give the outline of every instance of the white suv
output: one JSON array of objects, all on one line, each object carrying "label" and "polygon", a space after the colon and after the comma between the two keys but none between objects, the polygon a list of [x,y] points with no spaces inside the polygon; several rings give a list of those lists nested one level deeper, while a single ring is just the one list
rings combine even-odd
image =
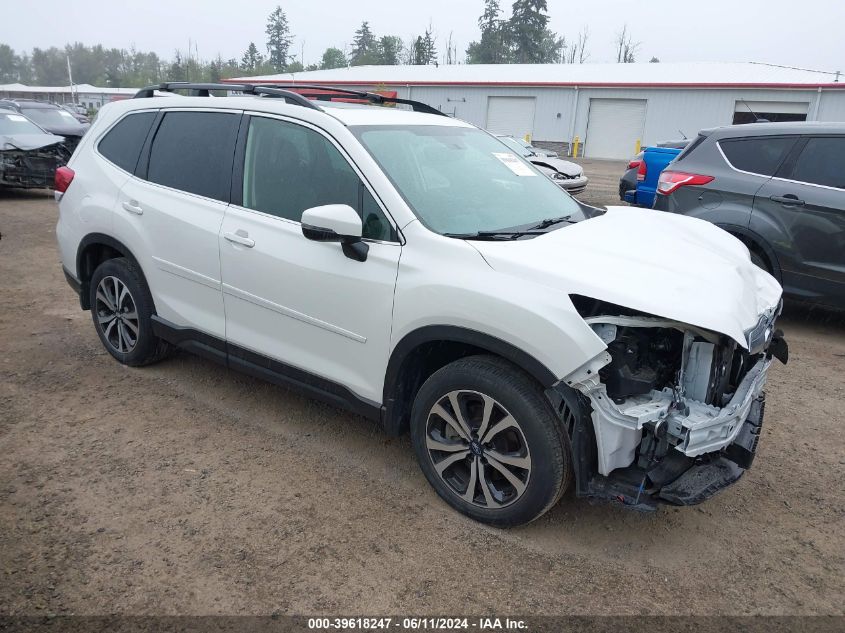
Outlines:
[{"label": "white suv", "polygon": [[[422,471],[439,495],[454,508],[478,520],[504,527],[532,521],[553,506],[574,479],[577,494],[649,509],[661,502],[692,505],[737,480],[752,461],[762,421],[763,388],[772,357],[786,361],[786,343],[773,326],[780,309],[781,288],[772,277],[752,264],[745,245],[706,221],[634,208],[593,209],[575,200],[486,132],[417,104],[396,100],[417,110],[326,102],[325,88],[317,102],[278,87],[228,86],[241,96],[160,96],[147,88],[134,99],[107,105],[55,181],[60,207],[57,235],[66,276],[109,353],[121,363],[138,367],[159,360],[176,346],[277,383],[297,388],[380,422],[393,435],[409,430]],[[384,103],[390,98],[337,91],[340,96]],[[210,87],[163,84],[157,90]]]}]

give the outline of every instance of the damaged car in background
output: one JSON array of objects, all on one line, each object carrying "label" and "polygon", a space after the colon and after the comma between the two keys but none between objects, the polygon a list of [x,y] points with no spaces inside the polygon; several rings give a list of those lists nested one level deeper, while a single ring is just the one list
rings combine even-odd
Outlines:
[{"label": "damaged car in background", "polygon": [[52,187],[56,170],[67,163],[71,154],[65,145],[64,137],[48,133],[21,114],[11,111],[0,110],[0,186],[10,187],[31,188]]}]

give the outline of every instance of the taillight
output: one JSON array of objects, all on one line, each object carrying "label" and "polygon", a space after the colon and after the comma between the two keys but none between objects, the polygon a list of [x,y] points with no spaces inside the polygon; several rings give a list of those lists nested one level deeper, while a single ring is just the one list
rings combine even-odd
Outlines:
[{"label": "taillight", "polygon": [[643,161],[642,161],[638,159],[635,159],[630,161],[627,167],[628,170],[638,168]]},{"label": "taillight", "polygon": [[75,175],[74,171],[68,167],[62,166],[57,169],[55,173],[54,184],[54,196],[58,201],[70,185]]},{"label": "taillight", "polygon": [[638,167],[637,176],[637,182],[641,182],[645,181],[647,173],[647,165],[645,160],[641,160]]},{"label": "taillight", "polygon": [[692,185],[703,185],[709,183],[715,179],[711,176],[672,171],[663,171],[659,177],[657,191],[662,194],[669,195],[681,187]]},{"label": "taillight", "polygon": [[75,172],[67,166],[63,166],[56,169],[54,185],[55,190],[61,193],[65,192],[71,183],[75,175]]}]

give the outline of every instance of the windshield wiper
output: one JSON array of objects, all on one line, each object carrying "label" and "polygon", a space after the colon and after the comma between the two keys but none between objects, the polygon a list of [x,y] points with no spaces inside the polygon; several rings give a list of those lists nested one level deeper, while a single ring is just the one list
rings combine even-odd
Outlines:
[{"label": "windshield wiper", "polygon": [[489,240],[504,239],[515,239],[529,235],[541,235],[545,232],[537,230],[522,230],[518,231],[481,231],[473,233],[445,233],[444,235],[448,237],[463,239]]},{"label": "windshield wiper", "polygon": [[565,222],[571,224],[577,223],[571,219],[571,215],[561,216],[563,217],[545,219],[535,225],[530,227],[529,230],[543,230],[555,225]]}]

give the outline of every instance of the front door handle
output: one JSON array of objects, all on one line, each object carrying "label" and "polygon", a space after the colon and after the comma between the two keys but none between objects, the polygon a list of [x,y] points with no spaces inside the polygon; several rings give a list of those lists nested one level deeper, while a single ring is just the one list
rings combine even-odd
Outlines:
[{"label": "front door handle", "polygon": [[224,233],[224,238],[228,241],[250,248],[254,247],[255,241],[248,237],[248,232],[241,230],[234,233],[228,232]]},{"label": "front door handle", "polygon": [[122,204],[124,210],[136,215],[143,215],[143,209],[138,205],[137,201],[133,200],[131,201],[124,201]]},{"label": "front door handle", "polygon": [[781,204],[785,206],[805,206],[805,201],[800,199],[796,196],[792,194],[787,194],[783,196],[771,196],[770,200]]}]

